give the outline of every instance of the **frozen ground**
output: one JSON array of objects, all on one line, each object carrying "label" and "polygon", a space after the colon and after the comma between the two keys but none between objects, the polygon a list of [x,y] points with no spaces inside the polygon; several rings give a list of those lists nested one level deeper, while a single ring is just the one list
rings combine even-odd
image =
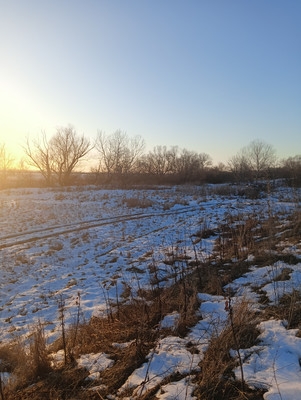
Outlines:
[{"label": "frozen ground", "polygon": [[[162,280],[168,283],[173,271],[164,261],[172,251],[194,257],[195,249],[192,238],[204,226],[213,230],[231,214],[257,215],[271,210],[284,218],[296,204],[290,201],[290,190],[280,189],[267,199],[248,200],[235,196],[222,196],[211,194],[203,188],[187,187],[146,190],[100,190],[92,187],[84,189],[69,188],[68,190],[48,189],[5,190],[0,192],[0,341],[6,341],[20,334],[27,334],[30,326],[40,320],[46,323],[46,332],[50,342],[59,335],[58,305],[61,300],[65,301],[67,323],[72,321],[76,313],[76,298],[81,295],[81,310],[85,319],[106,311],[106,300],[120,295],[129,285],[132,289],[149,286],[149,266],[154,260],[159,267]],[[170,336],[161,340],[149,356],[149,362],[142,366],[130,376],[124,387],[134,387],[137,399],[147,389],[162,381],[165,376],[177,371],[188,374],[186,378],[178,382],[165,385],[157,396],[161,399],[192,399],[193,385],[188,371],[196,371],[210,338],[210,329],[221,329],[227,317],[224,307],[224,298],[200,294],[202,320],[194,327],[186,338]],[[264,398],[271,400],[296,400],[301,394],[301,343],[294,330],[286,330],[283,321],[272,320],[261,323],[261,342],[256,348],[250,349],[244,365],[247,384],[265,387],[268,391]],[[230,284],[236,292],[236,298],[246,296],[256,305],[257,298],[251,289],[255,281],[262,283],[271,302],[277,302],[273,273],[287,267],[283,262],[266,268],[253,267],[249,273]],[[90,367],[91,377],[95,377],[104,365],[109,368],[111,361],[103,354],[82,356],[78,363]],[[287,293],[295,289],[300,290],[301,276],[301,263],[291,266],[291,280],[277,286],[277,293]],[[213,252],[214,235],[197,243],[198,257],[205,259]],[[286,243],[286,251],[301,255],[301,242],[293,245]],[[200,354],[192,355],[185,346],[188,341],[193,341],[200,350]],[[170,315],[161,324],[172,324],[177,315]],[[119,395],[121,399],[124,388],[120,387]]]}]

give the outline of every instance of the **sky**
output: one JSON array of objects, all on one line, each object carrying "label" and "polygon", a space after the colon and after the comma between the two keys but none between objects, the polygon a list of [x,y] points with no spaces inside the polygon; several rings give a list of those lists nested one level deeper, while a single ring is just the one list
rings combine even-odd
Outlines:
[{"label": "sky", "polygon": [[226,162],[242,148],[257,139],[273,145],[279,157],[284,158],[301,153],[301,2],[297,0],[226,0],[50,0],[0,0],[0,142],[5,144],[10,153],[19,157],[26,139],[32,140],[41,136],[43,131],[50,138],[58,127],[73,125],[78,133],[95,140],[98,130],[110,134],[120,129],[131,137],[139,135],[145,140],[147,151],[158,145],[177,146],[210,155],[215,163]]}]

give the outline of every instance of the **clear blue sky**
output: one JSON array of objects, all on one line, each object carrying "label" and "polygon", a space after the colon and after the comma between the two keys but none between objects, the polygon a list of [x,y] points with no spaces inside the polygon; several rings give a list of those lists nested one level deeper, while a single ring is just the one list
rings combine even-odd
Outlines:
[{"label": "clear blue sky", "polygon": [[11,151],[16,151],[28,135],[33,138],[39,136],[43,130],[50,136],[55,133],[56,127],[70,124],[88,137],[95,138],[99,129],[109,134],[120,128],[130,136],[142,135],[149,150],[156,145],[173,145],[210,154],[214,162],[225,161],[254,139],[260,139],[274,146],[279,157],[301,154],[301,0],[293,0],[107,0],[0,0],[0,143],[5,142]]}]

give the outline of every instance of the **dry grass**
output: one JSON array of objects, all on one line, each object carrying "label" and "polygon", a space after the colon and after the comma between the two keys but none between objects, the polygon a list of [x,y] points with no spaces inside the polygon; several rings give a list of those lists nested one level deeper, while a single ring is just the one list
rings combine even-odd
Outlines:
[{"label": "dry grass", "polygon": [[4,388],[4,393],[13,393],[32,383],[46,375],[51,371],[50,362],[47,349],[43,326],[39,322],[32,332],[29,341],[25,346],[19,339],[7,345],[3,345],[0,349],[0,355],[2,370],[1,372],[11,372],[11,378]]},{"label": "dry grass", "polygon": [[[199,306],[196,287],[193,286],[193,281],[187,277],[184,284],[181,280],[171,287],[159,290],[155,288],[149,291],[140,291],[138,299],[132,298],[123,304],[118,304],[108,315],[101,318],[93,317],[89,322],[78,327],[77,338],[72,351],[75,359],[81,354],[96,353],[102,352],[108,355],[114,362],[113,366],[100,373],[100,379],[103,387],[98,390],[98,394],[103,397],[116,392],[125,382],[130,374],[145,362],[150,350],[154,348],[159,337],[163,337],[171,334],[185,336],[190,326],[194,325],[197,321],[196,311]],[[160,322],[164,316],[176,310],[180,316],[177,326],[172,330],[168,328],[160,329]],[[62,346],[62,342],[58,341],[51,346],[51,351],[58,351]],[[67,332],[67,342],[72,334],[72,332]],[[124,346],[115,346],[113,343],[124,344]]]},{"label": "dry grass", "polygon": [[123,203],[124,204],[129,208],[147,208],[153,206],[153,202],[149,199],[145,197],[132,197],[128,198],[124,198]]},{"label": "dry grass", "polygon": [[232,328],[230,319],[220,334],[211,338],[208,348],[201,363],[201,372],[197,378],[198,388],[196,392],[199,399],[213,400],[224,399],[235,399],[252,398],[250,397],[242,397],[242,393],[249,389],[244,388],[244,382],[241,381],[241,377],[235,377],[232,370],[238,365],[238,361],[234,359],[230,356],[230,350],[235,349],[237,344],[238,349],[251,347],[255,344],[257,338],[260,333],[257,328],[258,319],[249,302],[244,300],[234,305],[233,310],[233,326]]},{"label": "dry grass", "polygon": [[292,292],[284,295],[279,299],[279,303],[276,305],[268,305],[264,310],[264,318],[268,319],[272,318],[281,320],[286,321],[286,325],[287,329],[299,329],[299,332],[301,332],[301,290],[293,290]]},{"label": "dry grass", "polygon": [[[89,391],[89,383],[85,380],[88,371],[79,370],[72,365],[47,373],[48,361],[41,327],[34,332],[32,336],[33,341],[30,347],[31,357],[23,353],[22,347],[17,351],[18,359],[13,357],[15,364],[10,360],[10,364],[15,376],[14,384],[6,389],[6,399],[36,399],[43,398],[51,400],[58,399],[92,399],[100,398],[113,393],[124,383],[130,374],[144,362],[149,351],[154,347],[159,335],[178,334],[185,337],[188,328],[196,323],[197,319],[195,312],[198,308],[197,289],[202,284],[196,279],[196,275],[184,277],[171,287],[160,290],[154,287],[150,292],[140,292],[140,299],[132,299],[126,303],[115,308],[114,312],[107,317],[101,318],[92,318],[89,322],[78,327],[77,337],[72,350],[75,358],[81,354],[103,352],[109,355],[115,361],[113,366],[101,373],[101,381],[104,386],[96,392]],[[223,340],[213,339],[204,362],[211,357],[210,348],[219,361],[216,365],[217,371],[221,371],[222,366],[227,364],[228,369],[235,364],[229,358],[224,355],[225,346],[218,347]],[[159,323],[163,316],[175,310],[181,314],[176,331],[162,331],[158,330]],[[129,343],[129,345],[119,349],[112,344],[115,343]],[[154,399],[155,391],[151,390],[145,398]],[[230,343],[229,333],[225,331],[222,336]],[[38,372],[46,377],[42,380],[37,378]],[[66,333],[68,338],[73,336],[72,330]],[[57,350],[61,347],[61,342],[56,342]],[[214,368],[207,363],[206,369]],[[220,382],[218,394],[222,390]],[[48,350],[55,350],[54,346]],[[210,284],[214,286],[214,281]],[[248,332],[252,331],[248,327]],[[31,386],[27,387],[30,382]],[[13,353],[9,353],[11,357]]]}]

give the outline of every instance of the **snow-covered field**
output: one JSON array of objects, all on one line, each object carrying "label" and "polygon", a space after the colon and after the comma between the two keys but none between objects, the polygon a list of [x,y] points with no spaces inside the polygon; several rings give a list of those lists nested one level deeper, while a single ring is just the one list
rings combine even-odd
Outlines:
[{"label": "snow-covered field", "polygon": [[[85,319],[105,313],[108,299],[115,299],[129,286],[134,291],[140,287],[150,287],[150,265],[154,262],[158,265],[162,281],[169,282],[174,271],[171,266],[164,262],[172,251],[193,258],[197,249],[198,258],[206,260],[212,253],[215,239],[213,235],[194,244],[195,235],[203,226],[214,230],[230,215],[267,215],[269,211],[283,216],[284,224],[286,216],[296,207],[291,189],[280,188],[267,198],[252,200],[232,195],[226,196],[214,194],[213,188],[187,186],[133,190],[104,190],[93,187],[60,189],[24,189],[4,190],[0,192],[0,341],[5,342],[19,335],[26,335],[32,326],[40,320],[44,323],[49,343],[60,335],[58,306],[60,301],[64,301],[66,309],[66,324],[73,321],[77,311],[77,298],[80,293],[81,311]],[[202,318],[185,338],[170,336],[162,339],[149,355],[149,362],[143,365],[130,376],[123,387],[134,387],[137,398],[146,390],[176,371],[187,375],[184,379],[164,386],[156,396],[161,399],[193,399],[193,384],[189,371],[196,370],[208,343],[212,330],[222,329],[228,317],[224,298],[200,293],[200,314]],[[244,365],[245,380],[249,385],[267,388],[265,398],[271,400],[297,400],[301,395],[301,339],[296,336],[296,330],[286,330],[284,321],[271,320],[260,323],[260,343],[254,348],[243,350],[246,354]],[[301,278],[301,263],[289,266],[291,279],[278,283],[276,292],[273,275],[288,266],[283,262],[263,268],[253,266],[247,274],[230,284],[235,293],[234,302],[243,296],[256,306],[258,299],[252,289],[256,282],[261,284],[271,302],[277,302],[276,295],[288,293],[295,289],[300,290]],[[78,363],[91,369],[91,377],[96,377],[103,367],[110,368],[111,362],[103,354],[82,356]],[[286,242],[284,251],[301,256],[301,242],[292,244]],[[185,345],[192,341],[199,350],[199,354],[191,354]],[[178,315],[169,315],[162,321],[162,325],[173,324]],[[124,390],[122,386],[119,393],[120,399]],[[248,259],[252,261],[252,254],[247,254]]]}]

